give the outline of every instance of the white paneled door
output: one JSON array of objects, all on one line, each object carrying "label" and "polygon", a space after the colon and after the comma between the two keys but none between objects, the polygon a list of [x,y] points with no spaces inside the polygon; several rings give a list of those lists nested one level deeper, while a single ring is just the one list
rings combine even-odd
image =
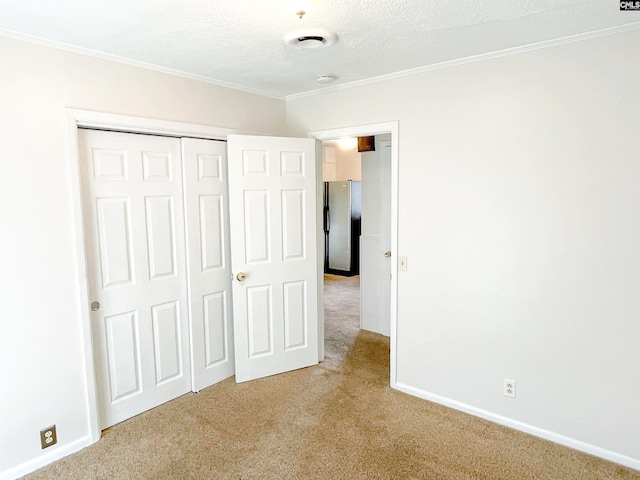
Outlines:
[{"label": "white paneled door", "polygon": [[226,146],[225,142],[188,138],[181,140],[186,190],[186,214],[189,272],[189,300],[192,323],[192,357],[193,389],[197,391],[234,374],[234,365],[230,258],[229,254],[230,244],[228,226],[228,208]]},{"label": "white paneled door", "polygon": [[392,272],[391,255],[391,141],[378,134],[375,139],[376,151],[362,152],[362,219],[360,243],[361,328],[390,337],[391,331],[391,276]]},{"label": "white paneled door", "polygon": [[241,382],[312,365],[318,363],[318,288],[316,167],[315,162],[316,143],[311,139],[283,138],[230,135],[228,139],[231,249],[234,284],[234,330],[236,369],[236,381]]},{"label": "white paneled door", "polygon": [[105,428],[190,391],[191,387],[184,221],[180,139],[93,130],[79,130],[79,141],[89,289],[92,313],[91,319],[98,380],[101,429]]}]

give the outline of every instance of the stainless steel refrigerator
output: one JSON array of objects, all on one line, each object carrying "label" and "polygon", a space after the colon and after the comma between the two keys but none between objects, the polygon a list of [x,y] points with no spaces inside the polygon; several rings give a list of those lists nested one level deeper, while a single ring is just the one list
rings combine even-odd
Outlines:
[{"label": "stainless steel refrigerator", "polygon": [[361,181],[344,181],[324,182],[324,219],[325,253],[324,272],[329,273],[350,276],[359,274],[359,244],[361,217]]}]

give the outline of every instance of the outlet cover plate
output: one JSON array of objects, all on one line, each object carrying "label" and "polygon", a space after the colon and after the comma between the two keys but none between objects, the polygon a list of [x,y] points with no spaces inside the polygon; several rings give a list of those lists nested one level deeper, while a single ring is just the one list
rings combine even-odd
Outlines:
[{"label": "outlet cover plate", "polygon": [[504,379],[503,386],[503,395],[514,398],[516,397],[516,384],[515,380],[508,379]]},{"label": "outlet cover plate", "polygon": [[53,425],[40,431],[40,436],[42,449],[49,447],[57,443],[56,427],[57,426]]}]

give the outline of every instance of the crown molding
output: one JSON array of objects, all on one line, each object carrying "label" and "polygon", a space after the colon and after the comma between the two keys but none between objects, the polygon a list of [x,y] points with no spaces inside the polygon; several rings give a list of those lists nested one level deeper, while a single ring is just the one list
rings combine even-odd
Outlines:
[{"label": "crown molding", "polygon": [[98,51],[61,42],[51,40],[6,29],[0,28],[0,36],[31,43],[46,47],[58,49],[103,60],[110,61],[130,66],[149,70],[215,85],[222,87],[241,91],[247,93],[283,100],[285,97],[223,81],[210,78],[205,76],[194,74],[133,59]]},{"label": "crown molding", "polygon": [[640,22],[635,22],[624,25],[559,38],[496,51],[438,63],[369,78],[294,94],[285,96],[286,101],[349,89],[356,87],[378,83],[394,79],[422,74],[431,71],[492,59],[498,58],[541,49],[573,43],[636,30],[640,30]]}]

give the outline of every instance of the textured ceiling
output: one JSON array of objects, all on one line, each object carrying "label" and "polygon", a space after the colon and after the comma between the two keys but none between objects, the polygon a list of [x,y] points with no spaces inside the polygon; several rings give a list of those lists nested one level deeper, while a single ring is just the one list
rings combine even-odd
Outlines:
[{"label": "textured ceiling", "polygon": [[[314,81],[318,75],[331,73],[337,76],[336,85],[575,35],[620,27],[640,26],[640,12],[620,12],[617,0],[315,0],[302,20],[276,0],[0,0],[0,34],[25,38],[30,36],[117,56],[275,96],[285,96],[327,87]],[[283,36],[291,30],[321,28],[335,32],[339,38],[336,44],[326,49],[301,50],[284,44]]]}]

